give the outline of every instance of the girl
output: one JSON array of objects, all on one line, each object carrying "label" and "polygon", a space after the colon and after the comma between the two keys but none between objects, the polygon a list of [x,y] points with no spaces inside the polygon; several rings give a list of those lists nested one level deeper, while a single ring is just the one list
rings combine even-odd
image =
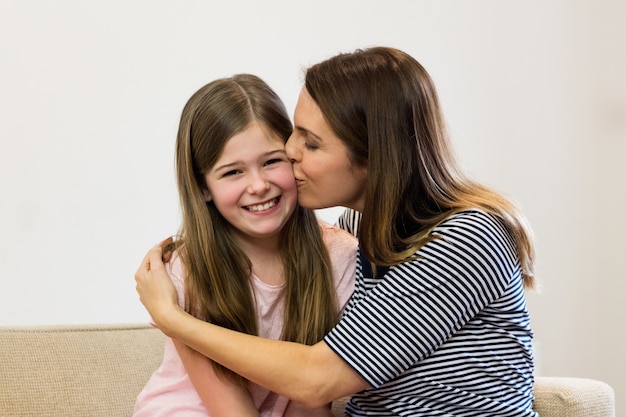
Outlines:
[{"label": "girl", "polygon": [[[284,143],[292,131],[292,125],[278,96],[257,76],[243,74],[214,81],[203,87],[190,98],[182,112],[176,146],[176,173],[182,211],[182,227],[167,269],[177,288],[177,303],[193,316],[243,333],[311,345],[319,341],[338,320],[338,312],[351,296],[356,258],[356,241],[351,235],[337,228],[319,224],[313,212],[298,206],[296,186],[290,163],[285,153]],[[327,406],[308,409],[268,390],[245,380],[174,339],[166,341],[163,363],[150,379],[136,401],[134,416],[263,416],[330,415]]]},{"label": "girl", "polygon": [[353,395],[345,410],[348,416],[537,416],[532,408],[533,382],[532,331],[523,288],[534,287],[534,252],[530,232],[521,213],[501,195],[467,178],[456,165],[445,130],[436,91],[428,72],[412,57],[398,49],[379,47],[333,57],[308,69],[294,115],[295,129],[285,148],[293,163],[300,204],[311,209],[341,205],[353,209],[341,221],[359,236],[359,253],[355,292],[341,320],[320,342],[311,346],[252,337],[197,320],[181,311],[172,300],[171,284],[164,269],[159,246],[150,251],[135,275],[140,298],[162,331],[187,343],[221,364],[263,386],[314,407],[347,395]]}]

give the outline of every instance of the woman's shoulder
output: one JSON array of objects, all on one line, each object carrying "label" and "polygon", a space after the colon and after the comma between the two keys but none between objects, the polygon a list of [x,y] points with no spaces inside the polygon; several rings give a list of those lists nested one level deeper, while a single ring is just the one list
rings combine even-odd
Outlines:
[{"label": "woman's shoulder", "polygon": [[345,230],[355,236],[357,236],[360,223],[362,217],[361,213],[355,210],[348,208],[346,208],[342,214],[338,217],[336,225],[342,229]]},{"label": "woman's shoulder", "polygon": [[434,230],[443,227],[466,225],[469,227],[474,226],[480,227],[481,226],[487,226],[502,225],[500,218],[496,215],[479,208],[465,208],[467,209],[458,210],[454,212],[435,226]]},{"label": "woman's shoulder", "polygon": [[478,208],[468,208],[456,212],[442,221],[434,227],[431,234],[452,237],[458,237],[466,241],[478,240],[499,241],[508,245],[512,244],[513,240],[510,232],[505,225],[503,220],[497,215]]}]

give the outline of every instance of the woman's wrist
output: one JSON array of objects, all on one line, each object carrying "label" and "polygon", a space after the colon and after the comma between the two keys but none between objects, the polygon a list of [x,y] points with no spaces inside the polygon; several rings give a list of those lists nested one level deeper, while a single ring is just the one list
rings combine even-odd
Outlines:
[{"label": "woman's wrist", "polygon": [[183,316],[187,314],[176,304],[172,303],[158,309],[152,316],[153,320],[158,328],[165,334],[170,337],[173,337],[174,330],[178,328]]}]

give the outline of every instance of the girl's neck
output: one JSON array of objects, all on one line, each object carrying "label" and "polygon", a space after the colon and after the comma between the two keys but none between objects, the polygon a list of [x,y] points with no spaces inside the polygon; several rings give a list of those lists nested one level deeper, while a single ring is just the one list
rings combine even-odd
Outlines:
[{"label": "girl's neck", "polygon": [[280,249],[280,236],[274,236],[266,238],[240,238],[239,242],[243,251],[248,257],[252,265],[252,272],[263,282],[270,285],[282,285],[285,281],[284,267]]}]

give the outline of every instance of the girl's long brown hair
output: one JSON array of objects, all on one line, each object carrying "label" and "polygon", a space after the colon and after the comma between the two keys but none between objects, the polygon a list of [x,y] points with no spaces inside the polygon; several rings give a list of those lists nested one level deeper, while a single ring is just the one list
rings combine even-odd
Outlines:
[{"label": "girl's long brown hair", "polygon": [[[224,327],[254,335],[258,334],[255,301],[250,281],[252,267],[250,261],[233,236],[233,229],[211,202],[206,202],[202,191],[206,189],[204,175],[216,163],[226,142],[234,135],[246,129],[253,120],[260,123],[269,131],[286,142],[293,129],[282,101],[266,83],[254,75],[241,74],[211,82],[193,94],[183,109],[176,144],[176,174],[182,213],[182,223],[177,246],[186,269],[185,286],[185,309],[196,317]],[[286,280],[284,291],[285,305],[282,339],[307,344],[317,343],[332,328],[338,319],[334,286],[331,266],[318,222],[313,211],[297,206],[294,213],[281,232],[280,247]],[[240,377],[215,363],[216,369],[234,379]]]},{"label": "girl's long brown hair", "polygon": [[459,169],[446,133],[439,101],[434,84],[425,69],[411,56],[394,48],[376,47],[338,55],[309,68],[305,76],[305,88],[318,105],[330,125],[347,146],[353,163],[368,169],[366,193],[359,238],[360,247],[364,254],[374,265],[389,266],[408,260],[428,239],[429,232],[446,217],[459,210],[480,208],[499,217],[504,223],[516,242],[524,283],[527,288],[534,288],[534,249],[531,231],[523,215],[514,205],[501,195],[467,178]]}]

